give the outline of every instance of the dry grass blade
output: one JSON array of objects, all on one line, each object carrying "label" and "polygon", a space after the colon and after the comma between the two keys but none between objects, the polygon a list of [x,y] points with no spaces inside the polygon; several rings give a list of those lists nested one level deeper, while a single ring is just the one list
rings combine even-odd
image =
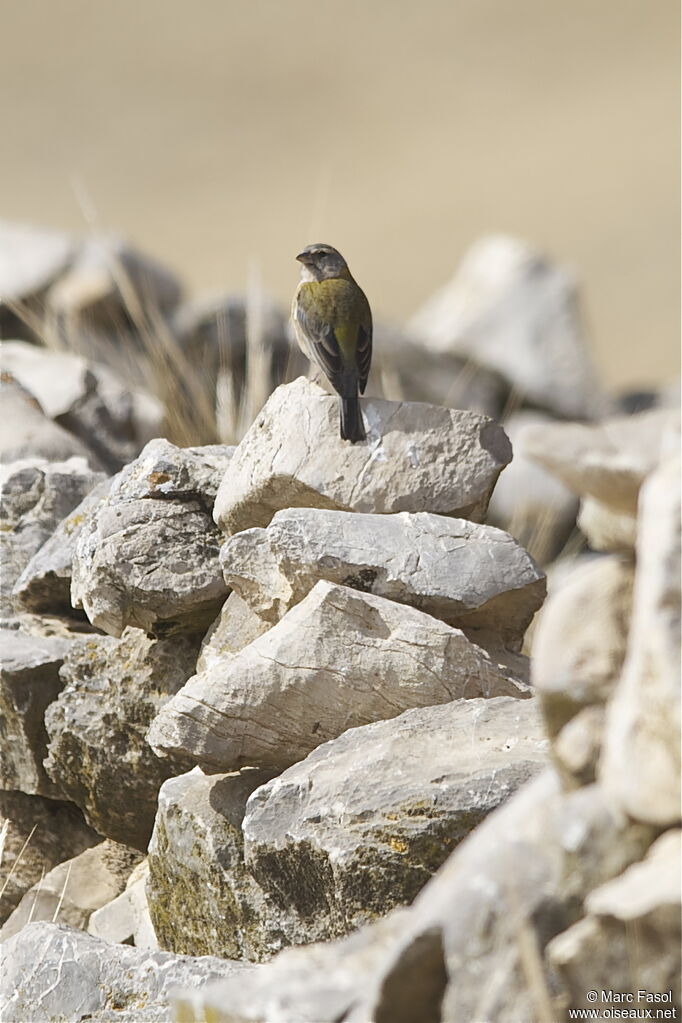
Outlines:
[{"label": "dry grass blade", "polygon": [[52,918],[52,923],[56,922],[58,916],[64,899],[70,876],[72,861],[70,861],[68,865],[65,879],[55,912]]},{"label": "dry grass blade", "polygon": [[0,830],[0,867],[2,864],[2,862],[6,840],[9,829],[9,820],[5,819]]},{"label": "dry grass blade", "polygon": [[43,868],[41,872],[41,876],[37,885],[36,890],[27,922],[27,924],[30,924],[33,918],[34,914],[42,888],[45,875],[45,869]]}]

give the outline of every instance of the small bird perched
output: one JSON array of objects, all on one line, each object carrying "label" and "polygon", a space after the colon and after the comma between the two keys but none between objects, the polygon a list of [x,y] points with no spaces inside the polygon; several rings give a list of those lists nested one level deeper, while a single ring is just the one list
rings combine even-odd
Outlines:
[{"label": "small bird perched", "polygon": [[341,399],[340,430],[341,437],[354,443],[366,438],[357,393],[364,393],[372,357],[372,316],[367,298],[352,276],[345,260],[335,248],[326,244],[310,244],[295,258],[302,263],[301,280],[292,303],[292,320],[299,345],[306,356],[318,364]]}]

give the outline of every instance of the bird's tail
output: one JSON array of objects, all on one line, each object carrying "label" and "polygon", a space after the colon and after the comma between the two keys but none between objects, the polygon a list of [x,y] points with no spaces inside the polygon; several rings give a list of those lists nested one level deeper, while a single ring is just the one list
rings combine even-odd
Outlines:
[{"label": "bird's tail", "polygon": [[366,439],[366,435],[361,414],[359,400],[357,396],[353,397],[341,397],[340,432],[342,439],[349,440],[353,443]]}]

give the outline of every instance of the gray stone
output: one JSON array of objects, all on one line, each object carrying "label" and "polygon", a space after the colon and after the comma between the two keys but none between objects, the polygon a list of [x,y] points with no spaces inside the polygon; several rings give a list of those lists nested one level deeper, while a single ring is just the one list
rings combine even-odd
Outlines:
[{"label": "gray stone", "polygon": [[500,374],[519,395],[530,403],[563,417],[592,419],[601,416],[606,405],[588,350],[574,275],[569,269],[554,263],[527,242],[504,236],[492,236],[479,239],[466,254],[455,276],[429,299],[408,324],[408,331],[436,353],[455,353]]},{"label": "gray stone", "polygon": [[126,881],[135,865],[142,857],[137,851],[107,840],[87,849],[75,857],[56,866],[28,891],[0,930],[0,943],[18,933],[29,921],[47,920],[85,929],[92,912],[109,902],[124,889]]},{"label": "gray stone", "polygon": [[678,822],[680,814],[680,664],[682,604],[680,586],[680,454],[665,461],[647,480],[641,491],[637,543],[637,569],[634,588],[632,622],[621,679],[608,709],[603,758],[600,767],[600,777],[617,804],[635,819],[670,826]]},{"label": "gray stone", "polygon": [[43,291],[67,266],[75,253],[75,244],[67,235],[8,221],[3,219],[0,223],[0,303],[21,301],[29,299]]},{"label": "gray stone", "polygon": [[642,1019],[647,1009],[654,1014],[657,1009],[680,1012],[680,991],[682,932],[680,925],[682,861],[681,831],[675,830],[665,833],[654,843],[643,861],[632,865],[622,874],[591,892],[585,902],[586,916],[566,931],[554,938],[547,948],[548,958],[561,977],[567,990],[566,1008],[579,1010],[594,1007],[585,995],[590,991],[605,992],[613,991],[631,996],[625,1007],[639,1013]]},{"label": "gray stone", "polygon": [[148,726],[162,705],[179,689],[194,670],[199,642],[186,637],[160,640],[150,639],[138,630],[128,629],[121,639],[96,635],[85,639],[67,655],[60,673],[63,690],[44,716],[49,743],[45,767],[60,794],[81,807],[87,820],[100,834],[145,851],[153,827],[158,790],[165,778],[187,768],[187,762],[160,759],[154,755],[145,738]]},{"label": "gray stone", "polygon": [[[298,761],[322,743],[355,726],[396,716],[406,709],[444,703],[454,699],[507,695],[523,697],[530,691],[515,669],[496,662],[485,650],[469,640],[465,634],[413,608],[327,582],[319,582],[280,622],[238,653],[195,677],[164,707],[152,725],[147,739],[157,751],[182,753],[213,770],[230,770],[243,766],[286,767]],[[522,666],[525,659],[517,657],[512,662]]]},{"label": "gray stone", "polygon": [[270,628],[270,623],[259,617],[234,590],[228,597],[218,617],[204,636],[196,666],[197,673],[203,673],[247,646]]},{"label": "gray stone", "polygon": [[614,555],[607,555],[589,561],[575,570],[561,588],[547,599],[534,631],[531,667],[533,684],[541,698],[549,731],[553,737],[583,706],[604,705],[613,693],[618,682],[625,655],[631,610],[634,567],[631,560]]},{"label": "gray stone", "polygon": [[409,904],[456,846],[482,820],[547,763],[547,743],[536,701],[504,698],[457,700],[440,706],[408,711],[396,718],[347,731],[254,792],[248,800],[243,826],[246,866],[280,909],[295,912],[317,937],[338,937],[402,904]]},{"label": "gray stone", "polygon": [[71,858],[101,841],[100,837],[86,825],[78,808],[72,804],[14,791],[0,791],[0,827],[5,828],[0,859],[2,864],[3,880],[0,896],[0,925],[18,904],[26,891],[46,873],[63,860]]},{"label": "gray stone", "polygon": [[72,565],[80,532],[86,518],[97,509],[109,493],[114,478],[107,478],[92,488],[86,496],[56,527],[52,534],[30,559],[14,585],[12,592],[13,606],[33,612],[51,612],[64,615],[78,615],[71,603],[71,591]]},{"label": "gray stone", "polygon": [[107,499],[83,523],[76,547],[72,578],[72,604],[83,608],[92,623],[111,635],[120,636],[125,626],[133,626],[155,635],[169,635],[176,632],[204,632],[215,618],[227,595],[218,560],[221,535],[211,520],[211,510],[221,476],[232,457],[233,449],[225,446],[180,449],[164,440],[150,441],[138,458],[117,475]]},{"label": "gray stone", "polygon": [[276,511],[292,506],[381,513],[428,511],[477,520],[483,517],[497,476],[511,459],[511,448],[502,428],[483,415],[415,403],[398,403],[369,398],[361,400],[368,441],[354,445],[339,439],[338,400],[303,378],[275,390],[240,444],[215,500],[214,519],[228,536],[252,526],[266,526]]},{"label": "gray stone", "polygon": [[2,741],[0,748],[0,789],[15,790],[34,795],[59,796],[59,791],[46,774],[43,767],[43,760],[46,754],[47,740],[44,718],[47,707],[56,699],[63,685],[58,672],[68,651],[75,641],[59,636],[39,637],[17,629],[0,629],[0,734]]},{"label": "gray stone", "polygon": [[0,466],[0,615],[11,615],[15,609],[11,589],[32,557],[49,538],[59,524],[104,477],[91,469],[83,459],[75,457],[65,462],[49,462],[41,458],[31,458]]},{"label": "gray stone", "polygon": [[485,628],[498,633],[509,645],[519,645],[531,619],[540,606],[545,594],[544,576],[526,552],[506,533],[489,526],[427,513],[376,515],[302,508],[277,512],[267,529],[251,529],[232,536],[221,548],[220,560],[226,582],[262,619],[276,621],[323,579],[413,606],[456,627]]},{"label": "gray stone", "polygon": [[235,975],[245,977],[254,967],[210,957],[194,959],[153,950],[134,949],[123,945],[113,945],[72,928],[43,922],[31,924],[3,946],[3,975],[0,984],[0,1015],[4,1023],[52,1023],[58,1020],[81,1023],[169,1023],[171,992],[176,988],[201,988],[210,981]]},{"label": "gray stone", "polygon": [[144,859],[134,868],[127,880],[125,890],[110,902],[93,912],[88,921],[88,933],[110,942],[134,944],[136,948],[159,948],[149,913],[146,892],[146,886],[149,873],[148,861]]}]

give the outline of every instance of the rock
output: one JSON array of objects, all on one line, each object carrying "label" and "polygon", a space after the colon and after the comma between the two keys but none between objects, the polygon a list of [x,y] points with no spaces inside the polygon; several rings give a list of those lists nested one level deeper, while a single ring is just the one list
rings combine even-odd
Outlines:
[{"label": "rock", "polygon": [[222,536],[211,521],[211,509],[221,476],[232,457],[232,448],[221,446],[181,449],[159,438],[147,444],[140,456],[116,477],[107,499],[83,523],[76,547],[72,579],[72,604],[83,608],[92,624],[112,635],[120,636],[126,626],[133,626],[155,635],[168,635],[178,632],[204,632],[215,618],[227,594],[217,557]]},{"label": "rock", "polygon": [[587,915],[566,931],[554,938],[547,948],[548,957],[561,976],[568,993],[567,1008],[580,1010],[592,1006],[586,997],[588,991],[596,990],[602,1003],[601,991],[631,994],[626,1008],[643,1018],[646,1010],[680,1011],[680,949],[682,942],[680,923],[681,895],[680,886],[682,849],[679,830],[665,832],[652,846],[643,862],[632,865],[623,874],[592,891],[586,898]]},{"label": "rock", "polygon": [[0,304],[23,302],[40,294],[67,267],[75,252],[74,242],[67,235],[8,221],[3,219],[0,223]]},{"label": "rock", "polygon": [[607,713],[604,753],[600,767],[600,777],[616,803],[635,819],[667,826],[678,823],[680,815],[680,619],[682,603],[680,592],[680,471],[678,454],[662,464],[645,483],[641,490],[637,545],[637,571],[634,588],[632,621],[623,673]]},{"label": "rock", "polygon": [[53,612],[58,614],[79,616],[79,612],[71,606],[71,593],[72,563],[75,555],[77,541],[86,518],[98,508],[107,496],[112,486],[113,477],[103,480],[91,489],[82,501],[56,527],[53,533],[29,560],[13,587],[12,594],[13,605],[33,612]]},{"label": "rock", "polygon": [[3,1023],[46,1023],[59,1019],[75,1023],[160,1023],[169,1023],[171,992],[176,988],[201,988],[209,981],[234,975],[245,976],[253,967],[208,957],[193,959],[156,951],[111,944],[69,927],[38,921],[29,925],[3,947],[4,973],[0,985],[0,1013]]},{"label": "rock", "polygon": [[507,531],[543,565],[555,559],[564,547],[575,526],[578,501],[572,492],[557,478],[530,458],[524,450],[524,429],[554,422],[551,418],[537,411],[522,410],[512,414],[504,423],[504,428],[512,444],[514,454],[513,461],[501,475],[492,494],[486,521]]},{"label": "rock", "polygon": [[47,707],[56,699],[63,685],[58,672],[74,641],[59,636],[38,637],[19,630],[3,628],[0,632],[0,732],[3,741],[0,747],[0,788],[34,795],[57,796],[59,792],[45,773],[43,766],[47,743],[44,718]]},{"label": "rock", "polygon": [[280,622],[238,653],[195,677],[164,707],[151,726],[148,739],[156,751],[183,753],[212,770],[226,771],[247,765],[283,769],[298,761],[322,743],[355,726],[396,716],[406,709],[443,703],[454,699],[504,695],[528,696],[526,684],[509,668],[499,664],[461,632],[413,608],[327,582],[319,582]]},{"label": "rock", "polygon": [[599,418],[606,404],[590,358],[579,306],[576,283],[572,271],[552,262],[531,245],[509,236],[483,237],[472,246],[452,280],[432,296],[408,324],[408,332],[436,353],[454,353],[501,375],[517,393],[533,405],[565,418]]},{"label": "rock", "polygon": [[578,495],[596,498],[613,511],[636,515],[639,487],[659,461],[679,431],[679,413],[669,409],[658,409],[631,416],[614,417],[597,424],[557,423],[527,427],[524,431],[524,448],[529,456],[552,472]]},{"label": "rock", "polygon": [[[395,911],[388,916],[341,940],[285,950],[271,962],[254,967],[247,972],[188,991],[177,992],[173,1003],[177,1019],[187,1023],[201,1023],[208,1018],[214,1023],[263,1023],[293,1023],[336,1023],[349,1018],[348,1014],[388,950],[395,942],[405,921],[405,911]],[[431,1021],[429,999],[421,997],[419,1020]]]},{"label": "rock", "polygon": [[41,458],[26,459],[0,466],[0,614],[7,616],[13,614],[14,604],[11,594],[13,586],[32,557],[53,533],[61,519],[67,516],[104,477],[90,469],[83,459],[74,457],[65,462],[48,462]]},{"label": "rock", "polygon": [[635,549],[637,524],[635,515],[625,511],[615,510],[603,502],[590,496],[581,498],[577,522],[578,526],[586,538],[591,549],[595,551],[631,553]]},{"label": "rock", "polygon": [[213,518],[227,535],[254,526],[266,527],[275,512],[286,507],[313,507],[349,511],[382,513],[427,511],[477,520],[484,516],[488,500],[499,473],[511,459],[511,448],[502,428],[485,417],[473,413],[414,403],[398,403],[368,398],[361,401],[368,437],[367,442],[353,445],[339,439],[338,400],[303,378],[276,389],[239,445],[217,495]]},{"label": "rock", "polygon": [[630,559],[607,555],[592,560],[576,569],[560,589],[548,598],[536,625],[533,638],[532,681],[540,696],[550,736],[555,737],[569,720],[585,706],[603,706],[611,696],[618,682],[625,655],[631,610],[634,567]]},{"label": "rock", "polygon": [[452,701],[441,706],[408,711],[398,717],[351,730],[314,750],[306,759],[255,790],[248,800],[243,826],[246,866],[278,907],[301,917],[303,936],[307,925],[314,938],[340,936],[402,904],[409,904],[460,841],[492,810],[547,764],[547,745],[536,701],[501,698]]},{"label": "rock", "polygon": [[2,847],[1,857],[4,879],[0,896],[0,925],[18,904],[26,891],[46,873],[63,860],[73,857],[99,842],[101,838],[86,825],[78,808],[69,803],[51,800],[15,791],[0,791],[0,826],[6,829]]},{"label": "rock", "polygon": [[144,859],[134,868],[127,881],[125,890],[110,902],[98,909],[90,916],[88,924],[88,933],[110,942],[134,944],[138,948],[159,948],[150,917],[146,894],[146,885],[149,874],[148,860]]},{"label": "rock", "polygon": [[197,657],[198,641],[185,637],[161,640],[150,639],[138,630],[128,629],[120,640],[104,636],[89,637],[67,655],[60,673],[63,690],[44,716],[49,744],[44,765],[59,792],[82,808],[87,821],[101,834],[145,851],[153,827],[158,789],[166,778],[189,765],[183,762],[159,760],[152,752],[145,739],[147,728],[165,701],[176,692],[193,672]]},{"label": "rock", "polygon": [[48,305],[54,313],[71,318],[85,315],[97,321],[113,321],[127,315],[135,320],[139,309],[151,308],[170,313],[180,301],[181,287],[175,275],[155,260],[132,247],[123,238],[113,235],[89,238],[82,246],[70,269],[52,286],[47,297]]},{"label": "rock", "polygon": [[507,534],[488,526],[426,513],[377,515],[303,508],[278,511],[267,529],[251,529],[232,536],[221,548],[220,560],[226,582],[262,618],[275,622],[306,595],[321,578],[413,606],[456,627],[487,628],[499,634],[510,645],[520,645],[526,628],[545,597],[544,576],[524,550]]},{"label": "rock", "polygon": [[136,457],[143,445],[162,432],[164,419],[163,409],[157,400],[147,393],[129,388],[107,367],[89,361],[70,351],[51,350],[23,342],[3,342],[0,351],[0,362],[26,390],[36,397],[47,416],[80,439],[99,461],[111,471],[116,471]]},{"label": "rock", "polygon": [[205,776],[198,768],[189,773],[169,780],[160,789],[156,822],[149,848],[149,869],[148,896],[151,919],[161,947],[175,952],[197,955],[214,954],[229,958],[267,959],[284,946],[296,941],[314,940],[312,925],[302,925],[295,913],[281,910],[259,886],[244,865],[242,823],[247,798],[253,790],[271,777],[271,773],[249,770],[240,773]]},{"label": "rock", "polygon": [[56,866],[28,891],[0,930],[0,942],[4,942],[18,932],[30,921],[47,920],[85,929],[92,912],[109,902],[122,891],[133,868],[142,857],[137,851],[107,840]]},{"label": "rock", "polygon": [[228,597],[219,616],[214,622],[204,637],[196,667],[197,673],[202,673],[219,664],[248,645],[270,628],[270,624],[259,617],[234,590]]},{"label": "rock", "polygon": [[523,787],[502,807],[491,814],[455,851],[415,900],[397,941],[372,979],[372,992],[360,998],[350,1019],[407,1022],[421,1017],[401,1010],[400,996],[407,988],[406,968],[412,959],[412,976],[438,976],[439,969],[447,976],[440,1013],[429,1018],[456,1023],[466,1020],[531,1020],[560,1018],[543,960],[546,943],[575,921],[587,892],[616,876],[642,856],[652,839],[652,828],[634,824],[615,810],[601,789],[595,785],[562,794],[557,776],[549,769]]},{"label": "rock", "polygon": [[0,376],[0,398],[2,402],[3,415],[0,421],[0,457],[6,470],[11,463],[23,460],[46,460],[52,463],[61,463],[76,457],[86,462],[94,472],[104,467],[91,449],[75,436],[48,418],[35,398],[20,385],[11,374],[3,370]]},{"label": "rock", "polygon": [[555,763],[566,786],[571,787],[592,784],[596,779],[597,768],[602,747],[605,716],[605,710],[602,706],[592,705],[583,708],[563,727],[553,742],[552,750]]}]

